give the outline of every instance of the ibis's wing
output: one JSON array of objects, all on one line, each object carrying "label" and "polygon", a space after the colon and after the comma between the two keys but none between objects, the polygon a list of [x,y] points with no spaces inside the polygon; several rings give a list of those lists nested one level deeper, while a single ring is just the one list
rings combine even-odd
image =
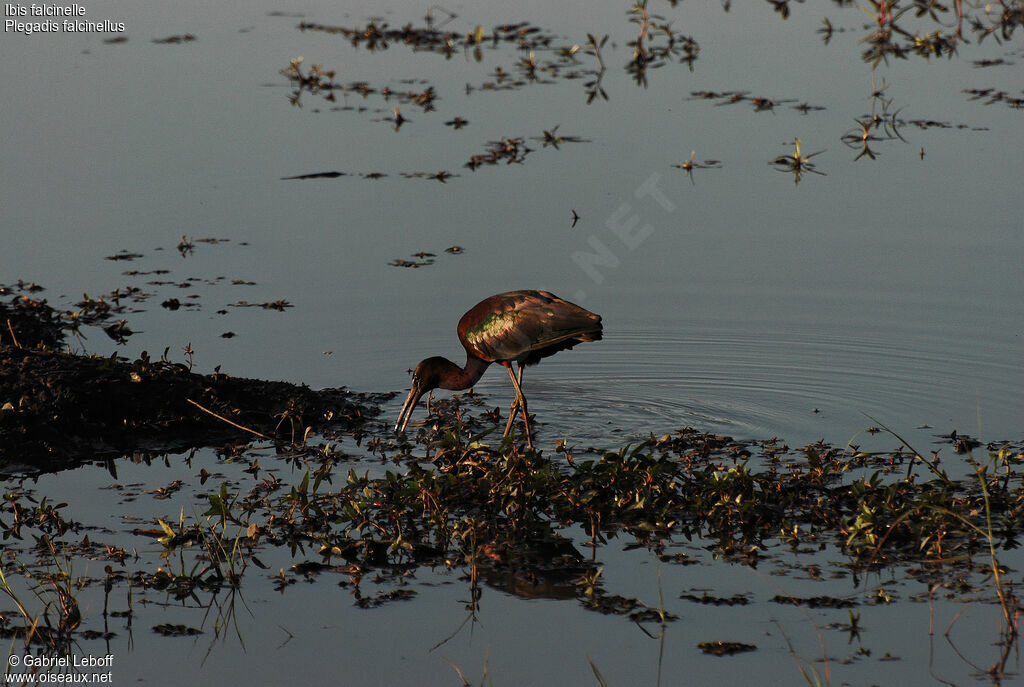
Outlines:
[{"label": "ibis's wing", "polygon": [[474,355],[488,361],[518,360],[530,363],[581,342],[601,339],[601,317],[581,307],[543,291],[516,291],[497,295],[484,300],[464,315],[458,326],[459,337],[465,347]]}]

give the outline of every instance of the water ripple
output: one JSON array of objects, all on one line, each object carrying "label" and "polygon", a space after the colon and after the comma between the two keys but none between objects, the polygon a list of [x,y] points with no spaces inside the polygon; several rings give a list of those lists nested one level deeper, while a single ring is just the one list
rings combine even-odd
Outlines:
[{"label": "water ripple", "polygon": [[[532,408],[552,438],[576,437],[581,440],[606,441],[619,436],[634,439],[688,425],[742,437],[780,436],[797,443],[823,438],[843,442],[872,423],[867,414],[901,431],[924,425],[977,433],[980,415],[983,432],[1006,434],[1019,429],[1019,408],[1024,407],[1020,368],[1004,363],[1013,356],[987,341],[926,336],[917,338],[777,331],[770,334],[710,328],[679,335],[663,329],[606,332],[605,340],[552,358],[527,371],[526,388]],[[506,404],[511,390],[503,375],[490,373],[477,388],[495,403]]]}]

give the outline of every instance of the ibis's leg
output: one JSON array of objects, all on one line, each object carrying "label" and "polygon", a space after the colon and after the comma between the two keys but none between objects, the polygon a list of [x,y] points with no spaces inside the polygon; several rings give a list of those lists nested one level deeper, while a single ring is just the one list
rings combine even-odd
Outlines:
[{"label": "ibis's leg", "polygon": [[[528,445],[530,449],[533,449],[531,431],[529,424],[527,405],[525,397],[522,392],[520,381],[512,370],[510,364],[506,362],[505,365],[513,385],[516,391],[517,398],[519,403],[519,410],[521,411],[527,436]],[[520,379],[522,375],[522,368],[520,368]]]},{"label": "ibis's leg", "polygon": [[509,409],[509,415],[503,436],[507,436],[511,430],[515,419],[519,411],[519,404],[518,397],[515,397],[512,402]]},{"label": "ibis's leg", "polygon": [[[510,432],[517,414],[519,411],[519,397],[517,393],[510,406],[509,413],[509,418],[503,436],[507,436]],[[520,387],[522,386],[523,365],[519,365],[518,379]]]}]

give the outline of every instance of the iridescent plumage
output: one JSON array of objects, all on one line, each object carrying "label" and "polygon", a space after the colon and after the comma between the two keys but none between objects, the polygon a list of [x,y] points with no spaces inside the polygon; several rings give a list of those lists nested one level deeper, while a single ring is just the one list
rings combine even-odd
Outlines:
[{"label": "iridescent plumage", "polygon": [[[494,295],[478,303],[460,319],[457,330],[459,339],[467,353],[467,363],[462,368],[442,357],[427,358],[418,365],[413,376],[412,387],[396,423],[396,431],[403,430],[419,398],[425,393],[435,388],[458,390],[472,387],[491,363],[500,363],[507,369],[516,392],[505,431],[505,436],[510,432],[517,413],[521,412],[526,426],[528,444],[533,447],[525,401],[521,388],[523,366],[537,363],[543,358],[582,342],[601,340],[602,333],[601,317],[545,291],[523,290]],[[513,361],[519,365],[518,377],[512,370]]]}]

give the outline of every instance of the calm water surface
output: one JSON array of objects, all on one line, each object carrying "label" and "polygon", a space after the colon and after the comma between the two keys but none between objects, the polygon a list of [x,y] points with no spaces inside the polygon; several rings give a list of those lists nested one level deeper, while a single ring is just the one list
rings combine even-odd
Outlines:
[{"label": "calm water surface", "polygon": [[[462,35],[482,26],[529,21],[555,37],[536,61],[561,65],[516,88],[496,88],[523,77],[512,43],[444,57],[395,44],[371,52],[338,35],[296,29],[300,21],[357,27],[378,16],[393,26],[423,25],[426,8],[397,3],[280,5],[179,3],[143,8],[116,2],[87,3],[87,19],[125,21],[128,42],[108,45],[99,34],[5,35],[0,43],[4,152],[0,166],[2,282],[37,281],[60,304],[132,283],[154,294],[129,321],[140,333],[118,350],[125,356],[192,345],[199,370],[377,391],[407,389],[409,367],[430,354],[461,358],[454,323],[487,294],[518,288],[547,288],[603,315],[606,340],[562,354],[527,372],[527,388],[546,449],[556,441],[610,447],[686,426],[748,438],[783,437],[793,446],[816,440],[895,443],[860,433],[877,420],[925,445],[955,429],[987,440],[1019,437],[1024,424],[1021,110],[972,98],[963,89],[992,88],[1020,98],[1021,31],[1002,43],[970,41],[952,59],[911,57],[872,68],[859,59],[871,19],[858,8],[817,1],[793,5],[786,21],[767,3],[651,3],[651,9],[701,46],[692,69],[676,60],[650,70],[641,86],[625,71],[639,27],[628,18],[629,4],[457,4],[447,29]],[[434,652],[429,650],[459,627],[468,590],[449,573],[413,603],[362,612],[333,584],[296,585],[282,598],[263,586],[246,597],[240,631],[215,642],[135,636],[133,646],[113,645],[118,680],[174,685],[190,671],[283,680],[301,673],[351,684],[458,683],[448,660],[477,682],[485,668],[497,683],[595,684],[588,655],[612,684],[656,681],[660,644],[623,619],[581,612],[576,602],[526,601],[489,589],[479,618]],[[752,669],[792,682],[801,678],[782,633],[809,662],[819,657],[822,632],[841,681],[923,684],[929,606],[919,603],[863,610],[874,655],[838,669],[834,662],[851,653],[845,637],[796,609],[674,607],[683,620],[669,627],[662,666],[663,684],[687,675],[718,684],[744,684]],[[610,588],[655,603],[659,582],[673,600],[684,589],[732,587],[762,601],[802,581],[718,563],[672,570],[612,546],[601,551]],[[435,112],[374,93],[302,94],[299,107],[281,70],[298,57],[337,72],[336,81],[402,91],[436,89]],[[107,473],[89,468],[46,478],[40,486],[119,532],[125,505],[112,490],[78,504],[82,484],[109,485]],[[597,60],[579,50],[575,66],[554,50],[586,42],[588,33],[608,36],[601,96],[587,104]],[[871,160],[843,141],[861,118],[896,115],[900,139],[879,127]],[[531,150],[519,163],[463,167],[491,141],[517,137]],[[158,485],[196,473],[171,458],[169,467],[124,467],[119,479]],[[716,637],[751,642],[762,650],[729,660],[703,656],[694,645]],[[768,163],[791,152],[797,136],[820,174],[780,172]],[[492,370],[477,387],[493,405],[508,405],[508,380]],[[943,651],[934,674],[969,683],[972,670]],[[974,606],[956,626],[964,638],[997,622]],[[182,258],[174,248],[182,236],[230,239]],[[433,264],[412,270],[388,265],[422,251],[436,254]],[[295,306],[282,313],[226,305],[279,299]],[[850,594],[850,579],[815,583],[815,594]],[[191,294],[201,307],[169,313],[157,304]],[[92,353],[115,348],[97,331],[82,345]],[[912,630],[902,644],[881,631],[897,621]],[[335,179],[281,180],[331,170],[347,174]],[[199,39],[179,45],[151,41],[187,32]],[[742,103],[692,93],[747,92]],[[718,164],[683,172],[689,154]],[[131,262],[103,260],[123,249],[144,255]],[[570,141],[545,146],[544,133],[554,128]],[[165,277],[123,275],[130,270],[171,270]],[[818,31],[827,17],[836,29],[827,45]],[[396,104],[408,121],[396,131],[390,117]],[[755,111],[757,95],[777,102],[772,110]],[[411,174],[456,174],[443,183]],[[174,622],[199,622],[170,606]],[[156,277],[190,285],[146,285]],[[906,658],[880,664],[885,650]],[[958,610],[939,605],[947,624]]]}]

